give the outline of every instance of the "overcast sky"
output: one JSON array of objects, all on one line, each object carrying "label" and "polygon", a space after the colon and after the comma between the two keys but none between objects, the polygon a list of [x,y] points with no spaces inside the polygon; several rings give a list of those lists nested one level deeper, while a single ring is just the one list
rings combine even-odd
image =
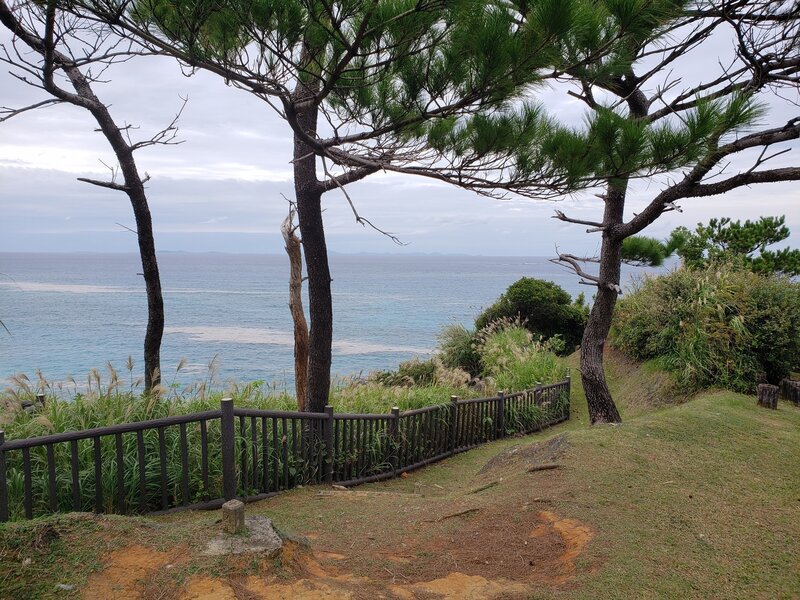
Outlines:
[{"label": "overcast sky", "polygon": [[[109,84],[96,86],[95,92],[109,105],[117,122],[135,125],[134,137],[145,138],[170,122],[185,96],[190,98],[179,123],[181,146],[147,148],[136,154],[140,171],[150,173],[148,192],[159,251],[283,252],[278,228],[286,213],[286,204],[281,195],[292,196],[290,160],[292,148],[288,127],[261,101],[240,90],[229,88],[216,76],[200,73],[187,79],[172,60],[148,58],[117,66],[109,72]],[[87,111],[67,105],[29,112],[0,125],[0,251],[79,251],[136,252],[136,237],[116,223],[133,228],[133,215],[125,195],[75,181],[77,177],[103,178],[109,174],[102,162],[115,163],[106,143]],[[551,220],[555,203],[524,200],[495,201],[442,184],[418,178],[379,174],[348,188],[361,213],[382,228],[394,233],[408,245],[401,248],[382,235],[357,225],[342,194],[333,191],[325,196],[325,217],[330,249],[335,252],[458,253],[481,255],[552,256],[556,247],[576,253],[596,253],[600,234],[587,235],[582,227]],[[740,219],[785,214],[794,233],[789,242],[800,247],[800,185],[793,183],[752,187],[719,197],[682,201],[683,213],[667,213],[644,233],[664,237],[677,225],[690,226],[722,214]],[[0,105],[18,107],[44,99],[44,93],[13,79],[3,67],[0,76]],[[584,113],[582,105],[559,90],[542,94],[549,108],[564,119],[579,121]],[[590,194],[560,202],[558,208],[578,218],[598,219],[602,205]],[[716,64],[715,52],[704,51],[708,65],[695,57],[678,66],[687,82]],[[630,216],[660,189],[656,182],[637,184],[627,210]],[[782,125],[798,109],[776,101],[768,122]],[[774,164],[798,164],[798,144],[783,144],[793,150]],[[2,28],[0,42],[8,42],[11,36]],[[723,54],[730,47],[721,41],[716,50]]]}]

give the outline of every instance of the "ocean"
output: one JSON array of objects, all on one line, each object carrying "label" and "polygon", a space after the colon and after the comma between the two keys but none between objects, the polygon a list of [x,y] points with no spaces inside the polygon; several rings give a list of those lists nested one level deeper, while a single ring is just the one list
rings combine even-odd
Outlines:
[{"label": "ocean", "polygon": [[[0,379],[24,372],[32,379],[38,369],[50,381],[84,380],[93,367],[105,373],[108,362],[127,378],[125,365],[130,355],[134,361],[134,376],[141,375],[143,338],[146,320],[146,300],[138,254],[70,254],[0,253],[0,318],[11,333],[0,330]],[[579,285],[577,276],[542,257],[490,257],[371,255],[335,255],[331,259],[334,317],[333,372],[343,376],[393,368],[401,361],[430,355],[442,327],[454,321],[470,325],[481,308],[489,305],[512,283],[525,275],[555,282],[574,296],[583,291],[591,299],[592,288]],[[260,380],[291,390],[293,385],[292,325],[288,307],[288,259],[282,255],[163,253],[159,257],[165,306],[166,325],[162,348],[162,371],[165,382],[185,385],[206,377],[210,360],[217,358],[219,383],[231,378],[241,382]],[[627,269],[623,282],[643,273],[643,269]],[[186,365],[176,374],[177,364],[185,357]]]}]

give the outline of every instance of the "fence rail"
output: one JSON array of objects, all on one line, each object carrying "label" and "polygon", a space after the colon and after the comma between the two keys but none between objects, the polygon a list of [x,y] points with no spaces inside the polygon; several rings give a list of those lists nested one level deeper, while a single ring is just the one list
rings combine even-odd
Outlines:
[{"label": "fence rail", "polygon": [[513,394],[463,400],[453,396],[448,403],[402,412],[396,407],[388,414],[335,413],[330,405],[321,413],[261,410],[235,407],[231,398],[223,399],[218,410],[16,440],[7,440],[0,429],[0,522],[64,511],[89,511],[127,514],[216,507],[235,497],[255,501],[304,484],[333,483],[352,485],[390,478],[499,438],[541,430],[569,418],[570,378],[564,381]]}]

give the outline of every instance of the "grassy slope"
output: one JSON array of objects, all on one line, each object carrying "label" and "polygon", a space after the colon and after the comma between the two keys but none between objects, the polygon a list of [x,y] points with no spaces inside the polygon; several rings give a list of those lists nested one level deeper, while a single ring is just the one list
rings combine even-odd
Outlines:
[{"label": "grassy slope", "polygon": [[[800,409],[781,403],[778,412],[757,408],[754,398],[726,392],[710,392],[683,404],[646,410],[649,401],[635,392],[652,385],[654,372],[612,360],[610,373],[624,375],[613,386],[621,399],[625,425],[588,428],[580,385],[575,385],[573,421],[544,435],[487,445],[401,479],[358,489],[379,494],[342,493],[320,499],[317,488],[299,489],[250,508],[271,515],[282,529],[315,534],[314,546],[348,555],[341,567],[352,573],[376,579],[386,578],[380,553],[401,547],[415,559],[408,565],[389,565],[400,576],[412,580],[444,575],[422,565],[438,560],[443,551],[428,542],[483,526],[483,535],[502,526],[511,538],[525,538],[540,507],[591,526],[595,538],[575,561],[577,576],[566,585],[555,586],[533,581],[532,598],[797,598],[800,590]],[[133,541],[163,549],[173,544],[192,547],[192,539],[213,521],[213,515],[182,515],[159,520],[155,530],[145,519],[118,519],[62,524],[60,539],[35,542],[43,526],[16,525],[0,530],[0,588],[32,597],[49,595],[59,580],[83,584],[87,569],[96,569],[104,552]],[[570,444],[560,470],[528,474],[518,463],[499,472],[502,480],[484,492],[469,493],[485,482],[498,481],[497,472],[478,473],[493,456],[513,446],[543,440],[565,431]],[[159,582],[180,580],[193,572],[209,570],[224,577],[243,569],[257,572],[264,565],[216,562],[212,566],[194,557]],[[455,512],[462,507],[477,508],[473,514],[437,522],[434,517]],[[480,575],[482,564],[469,565],[462,560],[458,570]],[[25,556],[34,559],[31,567],[20,566]]]}]

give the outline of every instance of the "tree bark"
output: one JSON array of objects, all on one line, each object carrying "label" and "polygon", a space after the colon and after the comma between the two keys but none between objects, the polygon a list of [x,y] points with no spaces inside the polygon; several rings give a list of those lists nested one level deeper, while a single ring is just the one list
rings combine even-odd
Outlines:
[{"label": "tree bark", "polygon": [[610,330],[613,313],[618,296],[621,269],[622,247],[623,240],[615,235],[613,225],[622,223],[626,184],[617,182],[608,185],[603,222],[605,226],[601,248],[598,291],[583,333],[580,354],[580,370],[591,423],[621,423],[621,417],[613,400],[605,378],[603,363],[603,354],[606,340]]},{"label": "tree bark", "polygon": [[[307,397],[306,410],[312,412],[322,412],[329,399],[332,355],[331,350],[333,330],[331,279],[322,215],[321,202],[324,187],[317,177],[315,152],[295,134],[293,169],[298,220],[306,263],[308,282],[310,323]],[[319,110],[314,98],[313,82],[310,86],[300,81],[292,95],[291,104],[297,126],[308,136],[316,138]]]},{"label": "tree bark", "polygon": [[289,287],[290,295],[289,306],[292,317],[294,334],[295,384],[297,406],[299,411],[305,411],[307,403],[308,353],[309,336],[308,327],[303,308],[302,295],[302,256],[301,241],[295,234],[295,227],[293,221],[294,212],[290,207],[290,212],[282,224],[281,229],[285,242],[285,247],[290,263],[290,272]]}]

